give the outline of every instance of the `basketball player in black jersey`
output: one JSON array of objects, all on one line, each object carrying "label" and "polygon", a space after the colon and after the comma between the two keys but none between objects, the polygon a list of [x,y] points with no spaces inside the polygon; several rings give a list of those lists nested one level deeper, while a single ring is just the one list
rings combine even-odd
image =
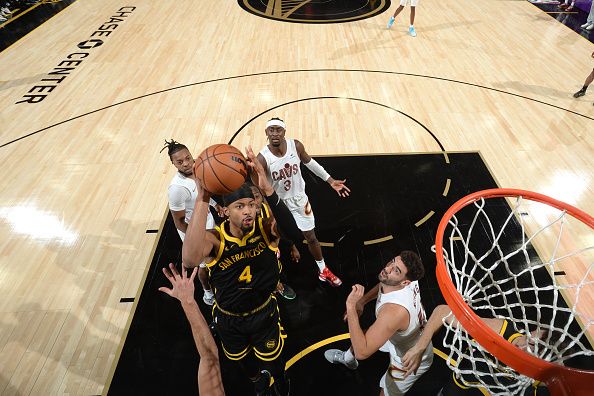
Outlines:
[{"label": "basketball player in black jersey", "polygon": [[239,362],[254,383],[257,395],[270,395],[269,381],[271,375],[275,378],[274,387],[278,395],[288,395],[289,385],[284,373],[284,364],[281,354],[286,336],[281,325],[277,303],[274,294],[279,278],[279,265],[276,253],[278,249],[279,235],[275,220],[279,221],[292,240],[300,239],[301,235],[289,211],[273,190],[262,167],[256,159],[252,149],[248,148],[248,165],[259,175],[254,179],[264,193],[273,215],[268,219],[256,216],[256,206],[251,188],[248,184],[223,197],[225,214],[229,218],[214,230],[205,230],[206,218],[210,193],[197,183],[198,195],[193,215],[189,223],[183,248],[183,262],[186,267],[196,267],[204,259],[208,270],[210,283],[214,289],[215,299],[213,318],[226,358]]}]

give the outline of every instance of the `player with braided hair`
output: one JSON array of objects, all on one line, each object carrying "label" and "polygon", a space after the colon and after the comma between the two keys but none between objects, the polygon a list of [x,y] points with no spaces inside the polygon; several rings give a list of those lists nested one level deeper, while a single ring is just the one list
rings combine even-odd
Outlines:
[{"label": "player with braided hair", "polygon": [[[172,164],[176,167],[177,171],[170,183],[168,190],[169,207],[175,225],[183,243],[185,235],[191,217],[197,196],[197,191],[193,172],[194,164],[194,159],[187,146],[172,139],[169,141],[165,140],[165,144],[160,153],[166,149]],[[203,265],[201,264],[198,276],[204,290],[203,301],[208,305],[213,305],[214,301],[214,295],[208,281],[208,276]],[[210,211],[207,215],[207,220],[206,229],[212,229],[215,227],[215,221]],[[222,209],[212,198],[209,205],[213,207],[221,214]]]}]

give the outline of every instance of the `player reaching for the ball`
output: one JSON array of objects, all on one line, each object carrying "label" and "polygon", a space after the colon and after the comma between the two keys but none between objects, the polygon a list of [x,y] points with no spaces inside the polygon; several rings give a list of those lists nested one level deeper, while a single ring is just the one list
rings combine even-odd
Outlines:
[{"label": "player reaching for the ball", "polygon": [[264,170],[256,158],[252,150],[248,147],[248,166],[255,172],[254,181],[264,193],[273,215],[266,220],[256,216],[256,206],[251,188],[248,184],[242,185],[238,190],[223,196],[225,214],[229,218],[214,230],[205,230],[210,193],[197,183],[198,195],[193,215],[189,223],[183,248],[183,263],[189,267],[195,267],[204,259],[208,270],[210,282],[215,291],[215,305],[213,311],[214,323],[222,344],[224,353],[231,360],[238,361],[251,379],[258,395],[269,395],[269,382],[271,375],[275,378],[274,387],[278,395],[288,395],[290,382],[285,377],[283,360],[281,354],[286,336],[281,325],[277,303],[274,294],[279,278],[279,266],[276,252],[278,248],[279,235],[275,220],[279,221],[288,237],[299,240],[301,236],[293,218],[268,181]]},{"label": "player reaching for the ball", "polygon": [[269,144],[262,149],[258,155],[258,160],[267,171],[268,178],[277,194],[284,202],[291,212],[308,245],[308,249],[314,258],[319,269],[319,280],[328,282],[335,287],[342,285],[342,281],[332,273],[325,263],[320,245],[315,233],[315,218],[308,197],[305,192],[305,183],[301,173],[300,164],[301,162],[317,176],[330,184],[340,197],[349,197],[350,190],[345,184],[346,180],[335,180],[328,173],[317,161],[311,158],[300,141],[292,139],[285,139],[286,126],[282,119],[273,118],[267,122],[265,131]]}]

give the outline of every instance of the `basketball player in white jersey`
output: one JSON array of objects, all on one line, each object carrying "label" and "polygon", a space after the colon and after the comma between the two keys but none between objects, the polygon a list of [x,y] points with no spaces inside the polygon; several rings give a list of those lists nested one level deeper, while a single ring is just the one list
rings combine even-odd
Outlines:
[{"label": "basketball player in white jersey", "polygon": [[[197,196],[197,188],[193,173],[194,159],[186,146],[173,140],[165,141],[165,145],[161,151],[167,148],[171,162],[176,167],[177,171],[170,183],[168,190],[169,207],[174,223],[183,243],[185,238],[185,234],[191,217]],[[213,305],[214,301],[214,295],[208,282],[208,277],[204,265],[200,265],[198,276],[204,290],[203,301],[209,305]],[[207,215],[207,220],[206,229],[215,229],[215,221],[210,211]],[[220,213],[223,209],[211,198],[210,205]]]},{"label": "basketball player in white jersey", "polygon": [[345,184],[346,180],[334,180],[318,162],[311,158],[300,141],[292,139],[285,139],[286,125],[280,118],[273,118],[267,122],[265,131],[269,143],[258,153],[258,159],[267,172],[270,181],[275,191],[292,213],[297,225],[302,232],[307,242],[309,251],[314,258],[319,269],[319,279],[326,282],[335,287],[341,286],[342,282],[338,277],[334,275],[326,265],[323,257],[321,247],[315,233],[315,218],[305,190],[305,183],[302,176],[300,166],[301,162],[317,176],[328,183],[337,192],[340,197],[348,197],[350,190]]},{"label": "basketball player in white jersey", "polygon": [[[325,351],[325,358],[332,363],[341,363],[354,370],[358,365],[357,359],[361,360],[367,358],[379,350],[390,353],[390,366],[380,381],[381,395],[392,396],[405,394],[419,377],[430,368],[433,360],[433,348],[430,341],[422,352],[421,361],[417,371],[406,376],[402,360],[407,351],[414,347],[421,336],[426,320],[425,312],[421,302],[418,281],[425,273],[420,257],[412,251],[404,251],[388,263],[378,276],[380,283],[364,295],[362,285],[355,285],[346,302],[346,314],[352,346],[345,352],[335,349]],[[366,332],[362,330],[359,320],[364,305],[376,298],[376,320]]]}]

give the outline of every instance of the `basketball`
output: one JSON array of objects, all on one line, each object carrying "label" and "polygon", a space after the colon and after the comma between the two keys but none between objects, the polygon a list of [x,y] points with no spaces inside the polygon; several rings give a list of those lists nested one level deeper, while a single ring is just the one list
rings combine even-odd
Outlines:
[{"label": "basketball", "polygon": [[248,173],[247,168],[246,160],[242,152],[233,146],[225,144],[218,144],[207,147],[196,160],[194,166],[194,173],[201,184],[205,189],[213,194],[222,195],[227,194],[238,189],[244,183]]}]

